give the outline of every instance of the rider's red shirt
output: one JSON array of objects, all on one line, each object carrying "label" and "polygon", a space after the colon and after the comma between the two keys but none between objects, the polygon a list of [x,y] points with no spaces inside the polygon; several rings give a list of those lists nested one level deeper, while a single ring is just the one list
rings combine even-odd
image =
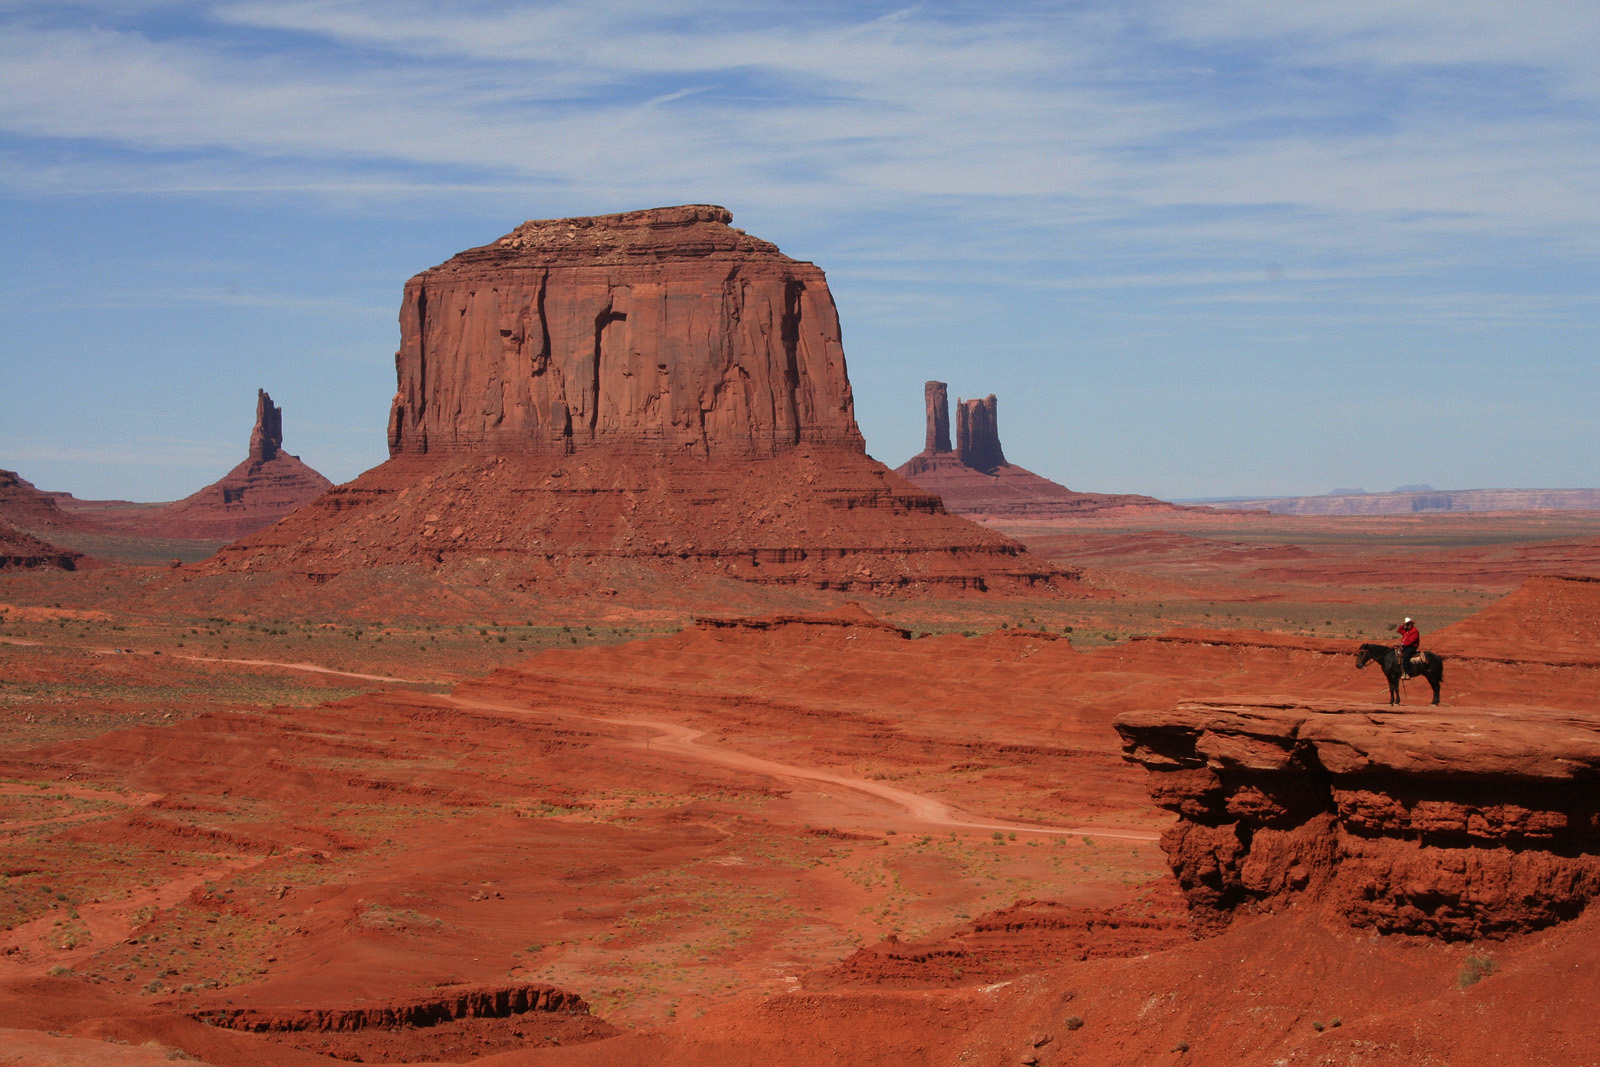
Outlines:
[{"label": "rider's red shirt", "polygon": [[1420,643],[1420,631],[1413,625],[1411,626],[1403,626],[1399,631],[1403,647],[1417,647]]}]

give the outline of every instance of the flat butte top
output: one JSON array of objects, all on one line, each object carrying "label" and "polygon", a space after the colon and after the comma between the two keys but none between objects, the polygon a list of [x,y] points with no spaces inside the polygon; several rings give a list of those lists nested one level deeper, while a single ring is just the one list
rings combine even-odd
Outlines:
[{"label": "flat butte top", "polygon": [[608,215],[527,221],[493,243],[461,252],[426,274],[475,272],[486,267],[599,266],[704,259],[791,261],[774,245],[731,226],[732,214],[728,209],[713,205],[685,205],[640,210]]}]

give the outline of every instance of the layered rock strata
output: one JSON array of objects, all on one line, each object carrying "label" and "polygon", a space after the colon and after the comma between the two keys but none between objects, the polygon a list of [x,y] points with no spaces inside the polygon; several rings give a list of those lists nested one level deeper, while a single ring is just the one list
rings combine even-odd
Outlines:
[{"label": "layered rock strata", "polygon": [[1492,938],[1535,929],[1577,916],[1600,889],[1600,715],[1457,707],[1445,713],[1382,711],[1331,704],[1234,704],[1189,702],[1167,711],[1126,713],[1115,721],[1127,757],[1151,771],[1151,796],[1180,819],[1161,840],[1189,904],[1197,933],[1216,933],[1242,915],[1278,910],[1298,897],[1313,901],[1355,927],[1452,939]]},{"label": "layered rock strata", "polygon": [[854,417],[836,311],[822,271],[730,226],[732,214],[720,206],[692,205],[597,217],[530,221],[489,245],[467,251],[411,279],[405,286],[389,434],[390,455],[469,452],[569,454],[592,445],[655,454],[767,456],[806,444],[865,451]]},{"label": "layered rock strata", "polygon": [[217,558],[222,569],[299,571],[322,584],[359,570],[395,565],[493,567],[493,580],[520,589],[547,579],[626,584],[636,563],[753,582],[881,592],[900,589],[992,590],[1054,586],[1069,575],[1028,555],[1017,542],[947,514],[937,497],[909,484],[866,455],[856,421],[833,302],[822,271],[732,227],[726,209],[697,205],[587,218],[529,222],[490,245],[470,250],[408,281],[402,303],[396,391],[389,424],[390,460]]},{"label": "layered rock strata", "polygon": [[1076,492],[1006,461],[998,432],[997,397],[957,401],[957,441],[952,449],[949,437],[948,392],[946,382],[925,382],[926,442],[924,450],[897,468],[896,473],[928,492],[937,493],[948,511],[981,519],[1063,518],[1118,508],[1177,510],[1174,506],[1150,497],[1128,494],[1104,494]]},{"label": "layered rock strata", "polygon": [[69,549],[65,549],[4,523],[0,521],[0,570],[36,569],[75,570],[83,557],[82,553]]}]

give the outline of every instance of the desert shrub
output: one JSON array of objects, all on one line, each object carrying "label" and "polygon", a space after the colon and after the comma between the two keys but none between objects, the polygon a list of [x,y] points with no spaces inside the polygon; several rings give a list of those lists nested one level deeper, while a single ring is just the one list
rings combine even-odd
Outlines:
[{"label": "desert shrub", "polygon": [[1066,1018],[1063,1023],[1066,1029],[1070,1031],[1075,1031],[1084,1027],[1084,1020],[1079,1016],[1074,1015]]},{"label": "desert shrub", "polygon": [[1472,954],[1467,957],[1458,976],[1457,988],[1464,989],[1476,983],[1482,979],[1494,973],[1498,967],[1497,961],[1485,954]]}]

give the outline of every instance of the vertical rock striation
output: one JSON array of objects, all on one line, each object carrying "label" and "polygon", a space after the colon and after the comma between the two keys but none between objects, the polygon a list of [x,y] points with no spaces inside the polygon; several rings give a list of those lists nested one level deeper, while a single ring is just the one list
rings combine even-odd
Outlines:
[{"label": "vertical rock striation", "polygon": [[983,399],[961,400],[958,407],[957,452],[963,465],[989,475],[1007,465],[1000,443],[997,426],[997,399],[992,393]]},{"label": "vertical rock striation", "polygon": [[264,389],[258,389],[257,418],[250,438],[249,461],[258,464],[272,460],[280,451],[283,439],[281,408],[274,405]]},{"label": "vertical rock striation", "polygon": [[411,279],[404,288],[397,367],[398,386],[389,421],[390,455],[457,453],[572,453],[598,445],[622,451],[767,456],[808,444],[865,451],[854,415],[836,311],[822,271],[730,226],[731,214],[721,206],[693,205],[583,218],[531,221],[489,245],[469,250]]},{"label": "vertical rock striation", "polygon": [[932,455],[952,452],[950,436],[947,383],[929,380],[925,385],[926,435],[924,454]]}]

